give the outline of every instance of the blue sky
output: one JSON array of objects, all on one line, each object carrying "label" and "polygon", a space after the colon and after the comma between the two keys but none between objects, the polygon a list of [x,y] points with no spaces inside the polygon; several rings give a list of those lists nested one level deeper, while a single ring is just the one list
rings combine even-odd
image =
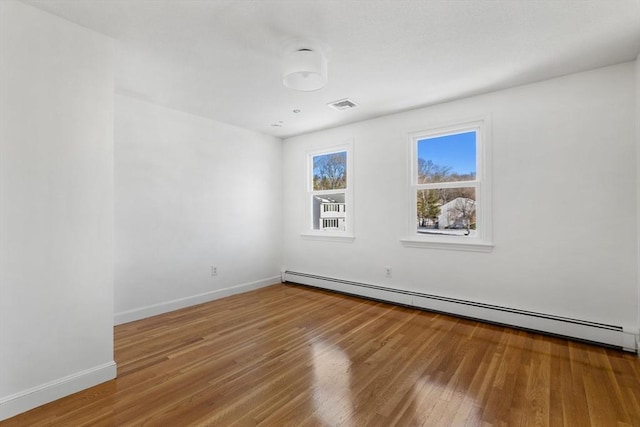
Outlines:
[{"label": "blue sky", "polygon": [[321,174],[320,170],[321,162],[331,156],[335,155],[339,155],[339,156],[346,167],[346,159],[347,151],[342,152],[330,153],[319,155],[313,157],[313,171],[314,177]]},{"label": "blue sky", "polygon": [[452,167],[451,172],[455,172],[461,174],[476,173],[476,135],[474,131],[423,139],[418,141],[418,158],[429,160],[438,165]]}]

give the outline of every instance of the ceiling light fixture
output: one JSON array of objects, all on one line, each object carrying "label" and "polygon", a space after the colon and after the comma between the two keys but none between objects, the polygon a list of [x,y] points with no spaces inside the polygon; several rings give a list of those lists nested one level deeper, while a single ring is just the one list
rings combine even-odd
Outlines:
[{"label": "ceiling light fixture", "polygon": [[285,53],[283,64],[283,84],[288,88],[299,91],[313,91],[318,90],[325,86],[327,79],[327,61],[325,56],[320,51],[307,48],[302,48]]}]

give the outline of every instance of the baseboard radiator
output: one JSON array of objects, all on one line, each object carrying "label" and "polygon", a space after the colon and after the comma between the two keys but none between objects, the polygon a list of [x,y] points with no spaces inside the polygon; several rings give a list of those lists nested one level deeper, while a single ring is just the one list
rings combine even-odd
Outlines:
[{"label": "baseboard radiator", "polygon": [[286,270],[282,274],[282,281],[315,287],[372,299],[384,301],[431,311],[443,313],[542,333],[617,348],[636,353],[638,352],[637,335],[623,330],[621,326],[611,325],[553,315],[440,296],[333,278]]}]

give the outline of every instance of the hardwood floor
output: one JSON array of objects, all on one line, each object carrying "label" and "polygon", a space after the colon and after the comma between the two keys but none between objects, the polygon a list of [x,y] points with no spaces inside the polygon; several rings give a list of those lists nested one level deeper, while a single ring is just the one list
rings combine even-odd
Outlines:
[{"label": "hardwood floor", "polygon": [[581,426],[640,426],[640,360],[635,355],[512,329],[341,295],[299,286],[281,284],[115,327],[115,354],[119,378],[1,422],[2,427],[17,426],[284,426],[515,426],[524,425]]}]

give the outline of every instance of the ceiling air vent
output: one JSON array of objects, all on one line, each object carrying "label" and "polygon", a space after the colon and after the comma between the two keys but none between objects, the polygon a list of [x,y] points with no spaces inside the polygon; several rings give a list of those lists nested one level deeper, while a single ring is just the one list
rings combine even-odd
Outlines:
[{"label": "ceiling air vent", "polygon": [[341,111],[349,110],[355,108],[359,107],[358,106],[355,102],[347,98],[328,103],[327,105],[332,108],[336,110]]}]

